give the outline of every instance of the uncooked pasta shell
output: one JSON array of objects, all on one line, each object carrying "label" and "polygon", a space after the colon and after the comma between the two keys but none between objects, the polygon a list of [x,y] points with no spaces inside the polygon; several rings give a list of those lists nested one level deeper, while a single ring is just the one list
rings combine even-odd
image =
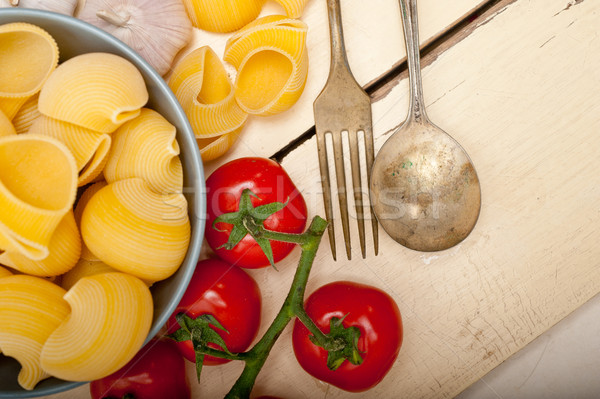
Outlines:
[{"label": "uncooked pasta shell", "polygon": [[60,285],[65,289],[68,290],[78,282],[81,278],[109,272],[117,272],[119,271],[107,265],[103,262],[98,260],[90,260],[80,259],[74,267],[62,276]]},{"label": "uncooked pasta shell", "polygon": [[12,275],[13,275],[13,273],[4,267],[0,266],[0,278],[5,277]]},{"label": "uncooked pasta shell", "polygon": [[44,83],[57,66],[59,57],[58,45],[49,33],[37,26],[31,24],[18,22],[0,25],[0,75],[0,98],[26,98],[33,95],[39,91]]},{"label": "uncooked pasta shell", "polygon": [[78,186],[82,186],[92,181],[101,174],[108,157],[111,146],[111,136],[105,133],[101,133],[76,125],[42,115],[32,123],[28,133],[41,134],[56,138],[62,142],[67,146],[75,158],[79,173],[78,182]]},{"label": "uncooked pasta shell", "polygon": [[187,12],[194,26],[201,29],[213,32],[225,33],[234,31],[243,27],[243,26],[257,18],[266,0],[183,0]]},{"label": "uncooked pasta shell", "polygon": [[104,177],[108,183],[130,178],[137,177],[144,179],[155,192],[162,193],[181,193],[183,188],[183,173],[181,161],[179,157],[180,150],[176,138],[176,128],[157,112],[151,109],[143,108],[139,116],[120,127],[112,136],[113,144],[104,169]]},{"label": "uncooked pasta shell", "polygon": [[234,131],[243,126],[249,115],[241,109],[234,98],[233,86],[221,61],[210,47],[204,46],[193,51],[184,57],[175,67],[169,81],[169,85],[180,103],[186,114],[197,138],[207,138],[220,136]]},{"label": "uncooked pasta shell", "polygon": [[304,52],[302,58],[298,60],[276,47],[260,47],[250,52],[241,63],[235,83],[235,98],[242,109],[250,114],[264,116],[276,114],[285,111],[295,104],[303,92],[308,72],[308,54]]},{"label": "uncooked pasta shell", "polygon": [[147,281],[157,281],[167,278],[176,271],[184,259],[190,239],[190,224],[188,216],[186,198],[181,194],[161,194],[154,192],[146,182],[138,177],[114,182],[99,190],[88,202],[83,212],[81,220],[81,235],[88,249],[102,261],[118,270],[129,273]]},{"label": "uncooked pasta shell", "polygon": [[13,135],[17,134],[16,130],[13,124],[6,116],[1,110],[0,113],[0,136],[4,136]]},{"label": "uncooked pasta shell", "polygon": [[64,216],[64,217],[54,232],[49,244],[49,255],[41,260],[33,260],[20,253],[6,251],[0,255],[0,263],[13,268],[27,274],[43,277],[57,276],[67,272],[76,264],[79,259],[81,251],[81,239],[72,210]]},{"label": "uncooked pasta shell", "polygon": [[261,47],[272,47],[277,48],[286,53],[296,60],[301,60],[305,51],[306,39],[308,28],[305,23],[297,19],[288,18],[281,15],[270,15],[260,18],[247,25],[242,29],[231,36],[227,41],[223,59],[239,69],[245,57],[254,50]]},{"label": "uncooked pasta shell", "polygon": [[87,381],[101,378],[116,371],[127,363],[141,347],[149,331],[153,314],[153,306],[152,297],[148,287],[139,279],[128,274],[115,272],[99,274],[82,278],[65,294],[64,298],[71,308],[71,313],[52,333],[45,342],[40,358],[43,369],[53,376],[70,381]]},{"label": "uncooked pasta shell", "polygon": [[282,5],[285,10],[287,15],[291,18],[298,18],[301,16],[306,4],[308,0],[274,0],[278,3]]},{"label": "uncooked pasta shell", "polygon": [[66,291],[55,284],[38,277],[23,275],[8,276],[0,279],[0,349],[4,355],[15,358],[20,363],[22,368],[18,376],[18,382],[23,389],[31,390],[41,380],[50,376],[40,367],[40,357],[43,345],[51,334],[69,314],[70,309],[68,304],[63,298]]},{"label": "uncooked pasta shell", "polygon": [[235,131],[215,138],[201,139],[196,140],[199,148],[202,160],[206,162],[213,160],[225,154],[235,143],[241,134],[242,128]]},{"label": "uncooked pasta shell", "polygon": [[67,212],[71,210],[74,202],[77,188],[77,170],[75,159],[65,145],[51,137],[31,134],[0,136],[0,249],[20,253],[34,260],[44,259],[49,253],[48,246],[54,231]]},{"label": "uncooked pasta shell", "polygon": [[148,93],[142,76],[138,69],[129,61],[119,56],[106,53],[88,53],[71,58],[60,65],[49,78],[40,93],[38,106],[41,113],[50,117],[103,133],[111,133],[125,122],[136,117],[148,100]]},{"label": "uncooked pasta shell", "polygon": [[12,119],[12,124],[13,124],[17,134],[22,134],[28,132],[33,123],[41,114],[38,109],[38,104],[39,93],[35,95],[28,98],[22,105],[18,110]]},{"label": "uncooked pasta shell", "polygon": [[[77,201],[76,205],[74,209],[74,215],[78,228],[81,229],[81,218],[84,210],[87,204],[94,194],[107,185],[106,181],[102,180],[92,184],[85,188],[85,189]],[[93,254],[87,247],[83,241],[82,244],[81,259],[85,260],[94,261],[99,261],[98,257]]]}]

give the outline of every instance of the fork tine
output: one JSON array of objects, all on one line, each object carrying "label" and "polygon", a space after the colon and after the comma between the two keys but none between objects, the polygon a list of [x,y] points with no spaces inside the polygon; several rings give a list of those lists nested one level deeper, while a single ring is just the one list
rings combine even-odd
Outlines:
[{"label": "fork tine", "polygon": [[[371,188],[370,187],[371,181],[371,173],[372,167],[374,160],[374,143],[372,130],[372,126],[370,124],[364,127],[364,136],[365,150],[367,170],[367,187]],[[373,238],[374,251],[376,256],[378,253],[379,242],[378,237],[378,223],[376,217],[374,213],[372,204],[370,202],[370,197],[369,200],[371,217],[371,221]]]},{"label": "fork tine", "polygon": [[326,219],[328,223],[328,233],[333,259],[336,260],[336,251],[332,204],[331,195],[331,189],[327,156],[327,150],[325,136],[323,132],[319,131],[317,134],[317,143],[319,163],[325,211]]},{"label": "fork tine", "polygon": [[363,259],[366,258],[365,233],[364,217],[362,184],[358,142],[358,131],[348,132],[351,158],[351,166],[354,200],[357,218],[361,251]]},{"label": "fork tine", "polygon": [[351,246],[349,229],[349,225],[347,203],[345,172],[341,134],[340,130],[332,133],[336,176],[338,190],[337,191],[342,222],[342,226],[346,250],[347,256],[350,261],[351,257]]}]

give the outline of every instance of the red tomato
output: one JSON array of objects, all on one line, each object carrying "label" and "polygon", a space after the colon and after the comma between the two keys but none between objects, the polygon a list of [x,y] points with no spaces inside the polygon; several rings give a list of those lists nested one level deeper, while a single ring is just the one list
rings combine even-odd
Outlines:
[{"label": "red tomato", "polygon": [[293,346],[296,357],[301,367],[311,375],[318,379],[350,392],[359,392],[367,390],[378,384],[391,368],[399,352],[402,343],[403,331],[400,312],[394,300],[386,293],[374,287],[346,281],[341,281],[328,284],[318,289],[306,299],[305,308],[307,313],[323,333],[329,333],[330,319],[336,317],[343,320],[344,327],[355,326],[360,329],[360,337],[358,341],[358,348],[363,359],[361,365],[353,365],[346,359],[334,372],[327,367],[327,351],[311,342],[308,329],[298,320],[295,321],[293,332]]},{"label": "red tomato", "polygon": [[131,398],[144,399],[162,399],[166,398],[179,399],[187,399],[191,397],[189,383],[186,376],[185,361],[172,340],[153,339],[142,348],[131,361],[118,371],[108,376],[90,383],[90,392],[92,399],[113,398],[122,398],[129,394]]},{"label": "red tomato", "polygon": [[[230,352],[237,353],[246,350],[256,336],[260,325],[261,305],[261,293],[255,280],[242,269],[230,265],[218,259],[209,259],[198,262],[194,273],[185,293],[173,314],[167,322],[168,333],[172,333],[180,328],[175,316],[182,312],[194,319],[204,314],[211,314],[227,331],[212,327],[223,339]],[[183,355],[191,362],[195,362],[195,354],[191,340],[176,343]],[[206,356],[204,360],[205,365],[223,364],[230,360]],[[215,345],[211,346],[215,348],[222,349]]]},{"label": "red tomato", "polygon": [[[219,247],[227,242],[233,225],[218,222],[216,226],[220,231],[214,229],[212,225],[216,217],[223,214],[237,211],[241,194],[244,189],[249,189],[259,198],[251,198],[254,207],[274,202],[288,202],[284,208],[268,217],[263,224],[266,229],[288,233],[302,233],[306,225],[307,209],[304,199],[283,168],[275,161],[264,158],[239,158],[223,165],[213,172],[206,182],[207,194],[207,221],[205,237],[209,245],[220,258],[231,264],[247,268],[258,268],[268,266],[270,263],[255,240],[248,234],[231,250]],[[274,262],[278,262],[291,252],[295,244],[276,241],[270,241],[273,252]]]}]

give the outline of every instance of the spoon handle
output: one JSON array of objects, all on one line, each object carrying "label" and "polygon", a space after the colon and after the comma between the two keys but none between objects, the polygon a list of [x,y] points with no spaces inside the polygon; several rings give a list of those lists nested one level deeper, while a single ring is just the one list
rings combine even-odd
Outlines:
[{"label": "spoon handle", "polygon": [[418,122],[420,123],[428,121],[424,106],[420,61],[420,52],[418,30],[418,23],[417,0],[408,0],[410,6],[407,6],[407,0],[399,0],[406,46],[407,60],[409,74],[410,94],[410,100],[408,118],[408,122]]}]

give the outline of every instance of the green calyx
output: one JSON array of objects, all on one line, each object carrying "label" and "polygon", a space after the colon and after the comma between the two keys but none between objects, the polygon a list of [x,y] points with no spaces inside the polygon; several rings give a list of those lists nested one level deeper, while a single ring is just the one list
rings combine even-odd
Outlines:
[{"label": "green calyx", "polygon": [[323,337],[318,338],[314,335],[310,335],[310,339],[312,343],[323,348],[328,351],[327,365],[330,370],[335,370],[341,366],[345,360],[355,365],[360,365],[363,360],[360,352],[358,348],[358,340],[360,336],[360,331],[356,326],[344,327],[343,322],[345,316],[341,319],[334,317],[330,318],[330,332]]},{"label": "green calyx", "polygon": [[274,264],[273,254],[269,238],[266,237],[266,231],[263,225],[264,221],[272,215],[285,207],[288,203],[275,202],[255,207],[252,205],[251,196],[258,198],[258,196],[248,189],[244,189],[241,195],[238,211],[220,215],[213,222],[213,228],[219,231],[224,231],[216,228],[216,223],[225,223],[233,225],[228,241],[220,247],[229,250],[233,249],[247,234],[251,235],[263,251],[273,268]]},{"label": "green calyx", "polygon": [[177,342],[181,342],[191,340],[196,356],[196,370],[198,381],[199,381],[206,352],[212,349],[207,345],[211,343],[215,344],[222,348],[223,352],[228,355],[234,356],[228,349],[223,339],[210,325],[227,332],[227,331],[218,321],[215,317],[209,314],[203,314],[194,319],[184,313],[180,313],[176,315],[176,319],[181,328],[168,336]]}]

